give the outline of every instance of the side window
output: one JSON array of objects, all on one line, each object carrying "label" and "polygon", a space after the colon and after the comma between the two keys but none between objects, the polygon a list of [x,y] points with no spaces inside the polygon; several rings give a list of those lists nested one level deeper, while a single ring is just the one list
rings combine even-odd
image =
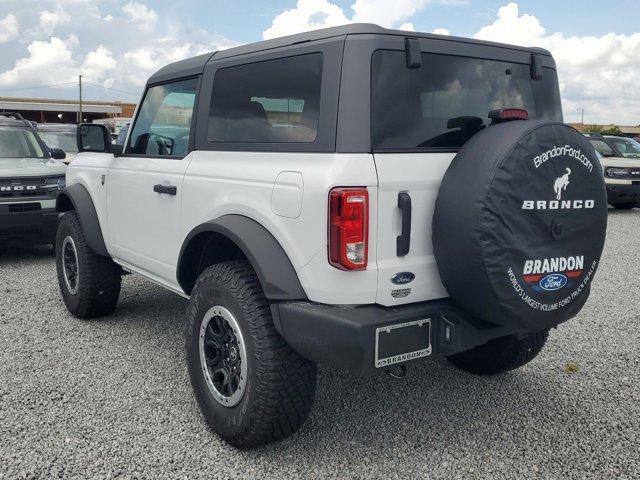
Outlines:
[{"label": "side window", "polygon": [[215,76],[209,116],[208,141],[213,142],[258,143],[312,143],[317,139],[323,58],[321,53],[309,54],[254,63],[220,69]]},{"label": "side window", "polygon": [[169,156],[184,156],[188,153],[188,149],[192,116],[197,89],[198,79],[194,78],[151,87],[147,91],[140,109],[130,137],[127,153],[156,157]]}]

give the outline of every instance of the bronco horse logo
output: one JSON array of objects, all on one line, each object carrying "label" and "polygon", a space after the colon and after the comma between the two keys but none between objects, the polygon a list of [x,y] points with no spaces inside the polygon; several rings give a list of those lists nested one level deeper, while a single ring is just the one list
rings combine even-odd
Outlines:
[{"label": "bronco horse logo", "polygon": [[566,173],[560,177],[556,179],[554,185],[554,189],[556,196],[556,200],[561,200],[563,190],[566,190],[569,183],[569,177],[571,173],[571,168],[566,168]]}]

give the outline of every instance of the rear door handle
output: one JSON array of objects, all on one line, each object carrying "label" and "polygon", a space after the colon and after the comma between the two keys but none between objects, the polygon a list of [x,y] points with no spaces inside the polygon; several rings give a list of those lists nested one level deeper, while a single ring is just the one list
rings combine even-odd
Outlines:
[{"label": "rear door handle", "polygon": [[409,253],[410,247],[411,219],[412,211],[410,195],[406,192],[402,192],[398,194],[398,207],[401,211],[402,217],[401,235],[397,236],[397,257],[405,256]]},{"label": "rear door handle", "polygon": [[163,194],[175,196],[177,193],[177,187],[175,186],[159,184],[155,184],[153,188],[153,191],[160,194]]}]

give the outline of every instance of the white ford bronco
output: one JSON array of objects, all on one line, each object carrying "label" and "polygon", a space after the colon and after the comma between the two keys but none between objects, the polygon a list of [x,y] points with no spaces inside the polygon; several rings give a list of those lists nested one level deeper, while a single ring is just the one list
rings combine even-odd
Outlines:
[{"label": "white ford bronco", "polygon": [[601,165],[588,139],[563,123],[555,64],[549,52],[458,38],[390,30],[359,24],[296,35],[204,55],[166,66],[150,78],[123,147],[112,145],[105,127],[85,123],[78,127],[79,156],[68,168],[66,189],[57,197],[57,211],[63,212],[57,238],[57,272],[62,296],[69,311],[79,319],[107,315],[116,309],[123,272],[134,272],[190,300],[186,318],[186,356],[193,390],[207,422],[228,442],[242,449],[285,438],[301,426],[312,407],[318,362],[364,374],[388,370],[399,376],[407,363],[444,356],[459,368],[477,374],[494,374],[517,368],[533,359],[543,347],[550,329],[576,315],[586,301],[604,244],[608,208]]}]

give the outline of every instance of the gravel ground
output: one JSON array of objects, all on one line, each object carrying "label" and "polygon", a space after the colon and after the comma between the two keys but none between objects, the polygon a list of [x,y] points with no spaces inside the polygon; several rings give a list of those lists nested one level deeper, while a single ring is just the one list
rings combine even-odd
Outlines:
[{"label": "gravel ground", "polygon": [[69,316],[59,296],[53,260],[49,248],[12,250],[0,257],[0,388],[0,478],[424,478],[579,479],[640,478],[640,279],[640,211],[611,212],[606,252],[589,301],[580,316],[552,333],[546,348],[534,362],[515,372],[491,378],[478,378],[452,368],[443,361],[427,362],[409,369],[407,377],[397,381],[385,375],[365,379],[321,367],[315,409],[300,432],[281,443],[250,452],[236,452],[206,428],[192,395],[183,356],[182,322],[186,301],[135,276],[126,276],[118,312],[106,320],[83,322]]}]

